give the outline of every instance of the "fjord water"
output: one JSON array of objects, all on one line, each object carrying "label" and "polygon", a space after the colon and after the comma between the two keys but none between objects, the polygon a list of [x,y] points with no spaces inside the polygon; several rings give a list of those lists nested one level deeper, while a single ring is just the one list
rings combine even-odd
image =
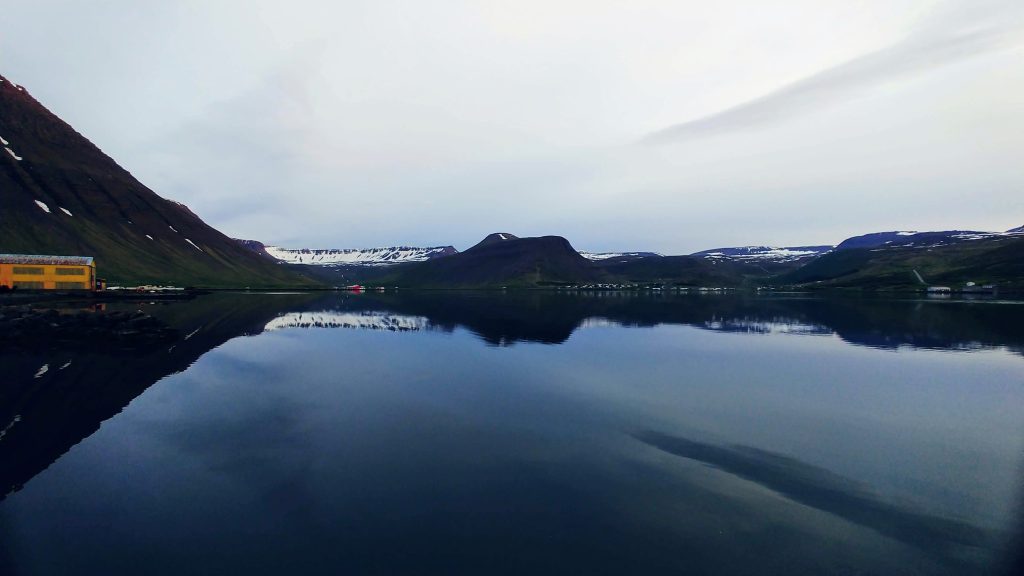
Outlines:
[{"label": "fjord water", "polygon": [[179,303],[132,303],[180,330],[178,342],[125,350],[90,347],[0,351],[6,382],[0,394],[0,572],[7,574],[553,573],[606,574],[1010,574],[1018,567],[1024,428],[1024,303],[984,300],[524,293],[306,294],[219,294]]}]

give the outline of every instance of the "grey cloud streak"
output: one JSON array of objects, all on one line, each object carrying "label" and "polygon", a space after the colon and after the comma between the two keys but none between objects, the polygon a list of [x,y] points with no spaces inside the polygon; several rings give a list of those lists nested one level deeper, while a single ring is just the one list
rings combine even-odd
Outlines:
[{"label": "grey cloud streak", "polygon": [[895,44],[819,72],[762,96],[715,113],[678,124],[646,135],[640,142],[647,144],[664,144],[709,135],[740,131],[783,121],[855,98],[884,83],[914,76],[982,54],[1024,44],[1024,9],[1011,7],[1001,11],[992,7],[1000,5],[995,2],[979,2],[968,9],[954,10],[930,18],[914,32]]}]

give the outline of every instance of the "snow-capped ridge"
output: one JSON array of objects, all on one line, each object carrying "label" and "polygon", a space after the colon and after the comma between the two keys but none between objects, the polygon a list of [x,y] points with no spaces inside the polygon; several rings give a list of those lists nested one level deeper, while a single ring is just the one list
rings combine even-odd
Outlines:
[{"label": "snow-capped ridge", "polygon": [[719,248],[694,253],[693,256],[699,256],[711,260],[723,259],[750,262],[776,262],[780,263],[791,262],[817,257],[833,249],[833,246],[825,245],[813,246],[782,247],[770,246],[747,246],[741,247]]},{"label": "snow-capped ridge", "polygon": [[630,259],[658,256],[662,256],[661,254],[653,252],[609,252],[599,253],[587,252],[579,252],[580,255],[592,261],[600,261],[618,258],[632,258]]},{"label": "snow-capped ridge", "polygon": [[986,240],[1015,235],[1024,232],[1024,226],[1020,229],[1014,229],[1004,232],[995,232],[968,230],[929,231],[923,232],[898,231],[870,233],[846,239],[837,246],[835,250],[842,250],[860,248],[884,248],[905,247],[928,248],[942,246],[967,241]]},{"label": "snow-capped ridge", "polygon": [[452,246],[424,247],[396,246],[361,249],[287,249],[275,246],[265,246],[264,251],[270,256],[284,263],[329,266],[352,265],[377,266],[385,266],[410,262],[419,262],[458,253]]}]

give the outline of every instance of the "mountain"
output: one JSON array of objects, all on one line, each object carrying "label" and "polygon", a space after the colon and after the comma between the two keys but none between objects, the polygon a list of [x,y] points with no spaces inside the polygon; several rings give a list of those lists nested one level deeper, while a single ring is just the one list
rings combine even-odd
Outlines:
[{"label": "mountain", "polygon": [[451,246],[429,247],[424,248],[403,246],[395,247],[363,249],[285,249],[273,246],[267,246],[257,240],[245,240],[235,239],[236,242],[270,262],[278,264],[287,264],[289,268],[330,286],[345,286],[355,284],[374,283],[391,274],[390,267],[403,264],[425,261],[457,254],[457,250]]},{"label": "mountain", "polygon": [[860,248],[912,246],[921,247],[934,247],[970,241],[998,238],[1009,234],[1020,233],[1013,230],[1006,232],[993,232],[954,230],[952,231],[936,231],[928,232],[900,231],[871,233],[846,239],[835,247],[837,251]]},{"label": "mountain", "polygon": [[859,248],[871,248],[887,244],[904,242],[904,238],[918,234],[914,231],[891,231],[889,232],[883,232],[871,233],[853,237],[846,239],[836,246],[836,250],[843,250]]},{"label": "mountain", "polygon": [[78,132],[44,107],[23,88],[0,76],[0,173],[0,195],[4,204],[0,216],[0,253],[88,255],[96,258],[98,274],[113,284],[166,284],[223,287],[315,286],[315,281],[263,259],[202,221],[187,206],[158,196]]},{"label": "mountain", "polygon": [[396,266],[393,274],[375,279],[375,283],[417,288],[457,288],[536,287],[560,285],[617,284],[668,284],[684,286],[740,286],[750,276],[764,273],[760,270],[742,263],[712,261],[690,256],[663,256],[653,253],[617,253],[607,258],[587,258],[574,250],[567,239],[556,236],[522,238],[506,233],[494,233],[464,252],[426,262]]},{"label": "mountain", "polygon": [[915,271],[930,284],[957,287],[973,282],[980,285],[994,284],[1007,289],[1024,289],[1024,234],[987,233],[977,237],[971,233],[919,233],[907,238],[917,238],[919,242],[912,242],[840,249],[827,253],[796,270],[777,276],[773,283],[811,287],[890,288],[920,288]]},{"label": "mountain", "polygon": [[552,236],[521,238],[503,232],[489,235],[477,244],[463,252],[422,262],[397,266],[394,274],[383,279],[381,283],[407,287],[434,288],[515,287],[533,287],[546,285],[596,281],[603,276],[589,261],[578,254],[564,237]]},{"label": "mountain", "polygon": [[261,249],[272,258],[288,264],[304,264],[324,266],[356,265],[365,266],[388,266],[401,263],[420,262],[455,254],[459,252],[453,246],[427,247],[422,248],[405,246],[364,249],[286,249],[273,246],[265,246]]},{"label": "mountain", "polygon": [[703,257],[707,259],[721,259],[755,263],[771,262],[777,263],[801,262],[815,258],[833,249],[831,245],[820,245],[816,246],[779,247],[767,246],[754,246],[723,248],[717,248],[694,253],[692,256]]},{"label": "mountain", "polygon": [[1006,231],[1005,233],[1010,234],[1024,234],[1024,226],[1019,226],[1021,227],[1014,228]]},{"label": "mountain", "polygon": [[690,256],[718,262],[729,262],[747,265],[746,275],[772,276],[796,269],[810,261],[833,249],[833,246],[823,245],[813,246],[778,247],[770,246],[751,246],[718,248],[696,252]]}]

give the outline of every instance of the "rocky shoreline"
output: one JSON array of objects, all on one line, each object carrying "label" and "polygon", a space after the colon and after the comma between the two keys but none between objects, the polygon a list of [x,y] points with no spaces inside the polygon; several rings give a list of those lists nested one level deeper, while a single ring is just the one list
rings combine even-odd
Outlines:
[{"label": "rocky shoreline", "polygon": [[39,309],[28,306],[9,306],[0,308],[0,345],[37,349],[58,345],[65,347],[69,345],[90,348],[116,347],[121,348],[145,347],[157,343],[173,341],[179,337],[178,331],[149,315],[141,312],[86,310],[65,312],[52,309]]}]

